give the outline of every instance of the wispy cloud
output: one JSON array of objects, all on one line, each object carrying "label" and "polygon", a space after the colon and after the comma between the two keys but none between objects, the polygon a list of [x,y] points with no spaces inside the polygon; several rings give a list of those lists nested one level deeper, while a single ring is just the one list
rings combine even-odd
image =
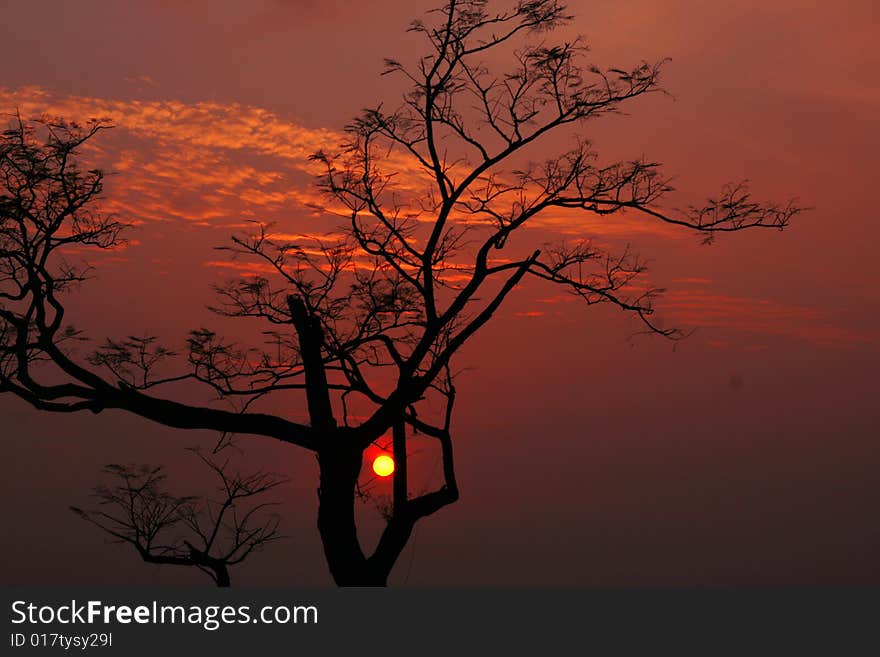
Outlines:
[{"label": "wispy cloud", "polygon": [[[331,233],[340,219],[321,209],[326,202],[314,185],[316,165],[308,158],[318,150],[336,148],[345,138],[341,131],[303,125],[264,108],[232,103],[121,99],[56,94],[42,87],[25,87],[13,90],[0,88],[0,109],[19,112],[26,117],[48,114],[74,120],[105,118],[118,128],[92,143],[90,155],[115,174],[109,178],[105,208],[134,223],[178,222],[227,230],[248,227],[253,220],[274,223],[276,239],[303,239]],[[686,327],[712,327],[786,336],[824,344],[858,344],[877,338],[836,326],[819,310],[773,302],[713,293],[710,279],[685,276],[674,281],[679,289],[664,296],[657,309],[669,322]],[[590,235],[611,240],[644,233],[665,237],[691,237],[686,231],[678,231],[660,223],[622,214],[601,218],[566,210],[544,216],[538,227],[557,236]],[[424,181],[424,171],[401,154],[392,154],[388,165],[404,188],[417,189]],[[214,258],[203,265],[244,275],[266,274],[270,271],[263,265]],[[517,313],[523,317],[542,317],[546,310],[533,309]],[[544,307],[564,300],[556,296],[538,300]],[[446,276],[451,281],[468,277],[451,270]]]},{"label": "wispy cloud", "polygon": [[777,302],[771,299],[743,297],[719,294],[704,288],[680,289],[666,293],[657,303],[658,313],[669,324],[675,324],[683,328],[698,327],[734,330],[760,334],[788,337],[828,346],[854,346],[878,341],[878,335],[858,331],[838,325],[833,320],[826,312],[815,308]]},{"label": "wispy cloud", "polygon": [[[263,108],[234,103],[123,99],[56,94],[42,87],[31,86],[12,90],[0,88],[0,108],[18,109],[26,118],[45,114],[76,120],[104,118],[119,129],[92,143],[92,153],[106,169],[117,173],[107,207],[141,221],[228,221],[243,217],[259,218],[271,221],[312,214],[329,204],[313,184],[320,167],[309,159],[317,150],[335,150],[346,136],[340,131],[321,127],[308,127]],[[531,225],[563,234],[618,236],[647,233],[669,236],[681,235],[663,224],[623,214],[602,218],[567,210],[543,213]],[[401,152],[388,153],[384,166],[395,173],[395,184],[404,191],[422,192],[428,175],[412,158]]]}]

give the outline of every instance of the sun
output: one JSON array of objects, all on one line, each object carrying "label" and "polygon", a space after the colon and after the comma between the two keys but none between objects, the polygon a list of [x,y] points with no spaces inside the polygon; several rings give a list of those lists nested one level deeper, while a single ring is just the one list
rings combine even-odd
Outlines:
[{"label": "sun", "polygon": [[372,466],[372,468],[375,474],[381,477],[388,477],[394,472],[395,466],[393,458],[386,454],[381,454],[374,459]]}]

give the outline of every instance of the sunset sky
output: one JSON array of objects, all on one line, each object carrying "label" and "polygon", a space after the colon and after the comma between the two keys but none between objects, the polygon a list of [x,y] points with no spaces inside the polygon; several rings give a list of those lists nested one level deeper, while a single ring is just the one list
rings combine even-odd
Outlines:
[{"label": "sunset sky", "polygon": [[[535,282],[525,285],[458,357],[458,403],[453,428],[462,500],[421,523],[389,583],[428,586],[658,586],[880,585],[880,413],[877,402],[880,349],[876,190],[880,123],[880,15],[874,1],[787,0],[722,3],[696,0],[574,0],[569,6],[576,19],[554,36],[584,35],[597,65],[623,68],[668,57],[662,85],[669,93],[634,100],[627,113],[583,126],[606,162],[643,156],[663,163],[677,190],[664,203],[671,208],[701,202],[728,182],[748,179],[756,197],[809,205],[788,230],[731,233],[706,246],[691,232],[628,217],[603,221],[570,213],[546,216],[530,230],[535,245],[563,236],[631,246],[649,260],[648,281],[668,291],[655,304],[663,325],[696,330],[678,344],[654,337],[632,337],[640,326],[615,307],[588,307]],[[413,61],[426,51],[406,25],[438,1],[350,3],[337,0],[152,0],[148,1],[6,2],[0,23],[0,113],[107,118],[117,127],[95,138],[84,157],[110,172],[102,207],[133,223],[126,249],[91,256],[97,277],[67,302],[73,321],[95,339],[150,334],[181,342],[190,328],[211,323],[212,285],[249,269],[214,249],[253,220],[273,222],[283,234],[332,233],[340,219],[320,211],[311,153],[340,143],[343,127],[364,107],[398,102],[403,81],[380,74],[384,57]],[[6,468],[0,489],[6,503],[0,558],[3,584],[201,584],[200,574],[148,566],[73,516],[66,507],[84,504],[104,463],[165,463],[179,492],[206,479],[181,448],[214,441],[210,434],[177,432],[121,413],[67,416],[41,414],[9,395],[0,397]],[[269,467],[291,478],[280,494],[284,542],[274,544],[232,573],[241,585],[329,586],[315,523],[317,469],[312,454],[262,438],[241,439],[246,467]],[[438,463],[429,443],[413,457],[425,485],[436,483]],[[539,160],[563,151],[572,137],[568,132],[532,154]],[[304,408],[275,408],[295,420],[304,420]]]}]

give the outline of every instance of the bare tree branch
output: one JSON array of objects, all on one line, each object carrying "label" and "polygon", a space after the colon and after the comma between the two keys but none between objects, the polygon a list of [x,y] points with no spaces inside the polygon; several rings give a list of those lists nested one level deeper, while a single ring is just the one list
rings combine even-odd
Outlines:
[{"label": "bare tree branch", "polygon": [[195,450],[191,450],[217,478],[219,494],[216,498],[172,495],[163,489],[166,477],[162,466],[128,466],[113,464],[105,466],[103,473],[116,483],[97,486],[92,494],[99,504],[94,510],[70,507],[78,516],[103,530],[117,542],[131,544],[146,563],[195,567],[209,575],[218,586],[230,586],[229,567],[241,563],[252,553],[281,538],[278,530],[279,518],[275,515],[265,515],[274,502],[252,503],[251,498],[262,497],[287,480],[277,475],[261,471],[247,476],[231,470],[229,460],[218,461]]}]

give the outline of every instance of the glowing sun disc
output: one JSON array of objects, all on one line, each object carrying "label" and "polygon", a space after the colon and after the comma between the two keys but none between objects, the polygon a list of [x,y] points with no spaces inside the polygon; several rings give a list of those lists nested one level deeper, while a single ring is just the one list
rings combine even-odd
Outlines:
[{"label": "glowing sun disc", "polygon": [[394,471],[395,466],[393,458],[385,454],[381,454],[374,459],[372,466],[372,468],[375,474],[381,477],[386,477],[391,475]]}]

